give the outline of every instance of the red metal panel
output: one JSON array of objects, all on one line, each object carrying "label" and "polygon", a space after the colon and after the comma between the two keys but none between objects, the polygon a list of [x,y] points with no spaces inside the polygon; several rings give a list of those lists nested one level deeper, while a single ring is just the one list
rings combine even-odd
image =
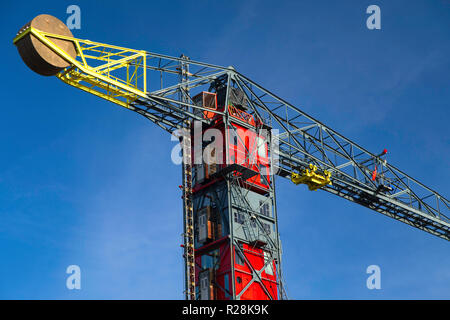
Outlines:
[{"label": "red metal panel", "polygon": [[[255,130],[249,129],[237,124],[233,124],[237,134],[237,139],[234,139],[234,135],[230,131],[226,132],[224,123],[220,120],[205,130],[212,128],[220,130],[223,136],[227,135],[229,154],[229,159],[224,158],[226,154],[225,145],[221,158],[218,155],[217,162],[222,162],[217,165],[217,171],[231,164],[239,164],[259,173],[246,180],[247,187],[253,191],[260,193],[264,193],[269,189],[270,179],[270,164],[268,158],[268,147],[264,137],[256,134]],[[211,185],[215,180],[207,180],[201,185],[198,184],[194,186],[194,192],[202,189],[207,186]],[[265,140],[264,154],[261,154],[258,149],[258,138]],[[261,178],[263,174],[265,178]]]},{"label": "red metal panel", "polygon": [[[228,163],[232,164],[236,163],[244,166],[259,173],[247,180],[248,185],[253,191],[260,192],[269,189],[270,179],[270,169],[268,157],[268,152],[267,141],[264,150],[264,154],[260,154],[258,147],[258,143],[257,138],[265,140],[265,138],[256,134],[255,130],[245,128],[237,124],[232,124],[236,128],[237,136],[237,142],[232,140],[236,140],[231,132],[228,132],[229,150],[229,156]],[[266,180],[262,178],[262,174],[265,175]]]},{"label": "red metal panel", "polygon": [[[245,288],[253,278],[252,273],[252,268],[258,271],[262,269],[264,265],[264,251],[260,248],[254,248],[246,244],[243,244],[244,255],[252,267],[251,269],[246,261],[243,265],[235,264],[235,277],[236,295],[240,294],[245,289],[240,298],[242,300],[262,300],[277,299],[276,266],[272,261],[272,274],[268,274],[265,270],[261,274],[262,283],[254,282],[246,289]],[[268,296],[267,291],[271,297]],[[266,290],[262,287],[264,286]]]}]

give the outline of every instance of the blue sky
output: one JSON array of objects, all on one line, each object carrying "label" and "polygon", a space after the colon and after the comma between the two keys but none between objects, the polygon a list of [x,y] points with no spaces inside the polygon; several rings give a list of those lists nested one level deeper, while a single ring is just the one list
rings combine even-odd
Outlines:
[{"label": "blue sky", "polygon": [[[177,56],[183,53],[196,60],[234,67],[273,92],[375,153],[387,147],[389,162],[448,197],[450,184],[449,158],[450,46],[450,2],[446,0],[425,1],[151,1],[75,1],[3,2],[0,23],[3,61],[1,86],[3,103],[0,133],[0,299],[182,299],[181,217],[180,168],[170,162],[172,144],[169,135],[142,117],[66,85],[55,78],[42,77],[29,70],[22,62],[11,41],[19,28],[38,14],[49,13],[65,21],[67,5],[78,4],[82,12],[81,30],[73,30],[76,37]],[[308,192],[305,186],[295,186],[286,180],[277,180],[278,212],[283,248],[284,274],[291,299],[450,299],[450,244],[445,241],[325,192]],[[82,290],[66,290],[66,267],[72,264],[80,265],[82,274]],[[381,30],[367,30],[365,10],[372,3],[381,7]],[[381,290],[368,290],[366,268],[373,263],[381,267]]]}]

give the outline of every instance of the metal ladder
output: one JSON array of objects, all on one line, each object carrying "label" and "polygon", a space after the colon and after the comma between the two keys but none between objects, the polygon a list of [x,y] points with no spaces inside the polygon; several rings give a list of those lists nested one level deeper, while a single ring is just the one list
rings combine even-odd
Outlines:
[{"label": "metal ladder", "polygon": [[192,191],[192,163],[191,144],[190,129],[184,129],[185,131],[181,138],[183,157],[183,184],[184,216],[184,253],[186,272],[186,300],[196,300],[195,283],[195,265],[194,242],[194,231]]}]

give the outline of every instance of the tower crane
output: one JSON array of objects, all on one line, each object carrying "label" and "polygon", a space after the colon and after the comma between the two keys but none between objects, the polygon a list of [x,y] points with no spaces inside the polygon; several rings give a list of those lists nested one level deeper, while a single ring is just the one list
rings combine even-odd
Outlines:
[{"label": "tower crane", "polygon": [[[386,149],[379,154],[372,153],[268,90],[235,69],[192,60],[185,56],[176,57],[75,38],[65,24],[51,15],[39,15],[19,30],[13,41],[23,60],[33,71],[46,76],[55,76],[65,83],[139,114],[169,133],[178,136],[182,157],[182,181],[184,233],[185,297],[190,300],[199,299],[286,299],[281,260],[281,245],[278,229],[274,176],[286,178],[297,184],[306,184],[310,190],[322,190],[361,205],[448,241],[450,236],[449,201],[443,196],[386,161]],[[224,140],[222,144],[213,144],[221,136]]]}]

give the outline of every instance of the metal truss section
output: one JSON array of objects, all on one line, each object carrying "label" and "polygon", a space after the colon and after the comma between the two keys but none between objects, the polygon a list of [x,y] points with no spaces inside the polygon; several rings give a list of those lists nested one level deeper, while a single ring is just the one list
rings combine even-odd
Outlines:
[{"label": "metal truss section", "polygon": [[[288,299],[281,267],[281,253],[282,251],[278,232],[275,232],[275,239],[268,233],[260,216],[260,212],[254,210],[249,202],[249,195],[250,190],[245,187],[245,183],[240,176],[236,176],[230,173],[226,177],[229,182],[229,190],[231,201],[230,201],[232,209],[230,212],[236,211],[244,213],[244,220],[241,226],[243,231],[244,237],[240,238],[236,235],[233,236],[234,247],[239,251],[247,264],[250,268],[253,274],[253,278],[241,292],[236,292],[236,298],[239,299],[254,281],[259,282],[269,299],[272,298],[262,281],[261,274],[266,267],[274,262],[276,267],[278,295],[280,300]],[[249,243],[255,243],[258,241],[265,241],[264,249],[269,255],[264,265],[260,270],[256,270],[247,259],[241,249],[238,240],[243,240]],[[271,187],[264,203],[271,202],[271,208],[273,208],[273,216],[269,219],[274,225],[277,231],[278,225],[276,217],[275,190]],[[231,215],[229,219],[234,219]]]},{"label": "metal truss section", "polygon": [[[200,121],[208,122],[196,116],[187,109],[194,108],[202,108],[193,105],[192,101],[184,103],[179,100],[179,92],[184,89],[193,88],[209,83],[225,72],[226,68],[220,67],[205,63],[190,61],[184,65],[189,67],[189,72],[185,75],[186,85],[180,86],[179,76],[181,72],[180,66],[184,58],[177,58],[145,51],[132,49],[48,33],[29,27],[22,32],[12,42],[16,43],[25,36],[30,33],[71,65],[56,75],[63,82],[138,113],[149,119],[165,130],[172,133],[175,129],[184,127],[183,121],[189,118]],[[55,44],[54,39],[60,39],[72,41],[77,52],[77,58],[73,59],[70,55]]]},{"label": "metal truss section", "polygon": [[[322,189],[364,206],[444,239],[450,240],[449,201],[444,197],[380,158],[380,156],[371,153],[352,141],[338,133],[244,76],[236,72],[231,72],[231,76],[234,81],[235,86],[244,91],[255,116],[268,123],[279,132],[274,137],[279,147],[278,155],[274,155],[278,161],[278,175],[289,178],[292,173],[308,168],[310,164],[316,165],[320,172],[328,171],[331,175],[332,185],[325,185]],[[373,179],[373,169],[376,164],[378,168],[377,178]]]}]

